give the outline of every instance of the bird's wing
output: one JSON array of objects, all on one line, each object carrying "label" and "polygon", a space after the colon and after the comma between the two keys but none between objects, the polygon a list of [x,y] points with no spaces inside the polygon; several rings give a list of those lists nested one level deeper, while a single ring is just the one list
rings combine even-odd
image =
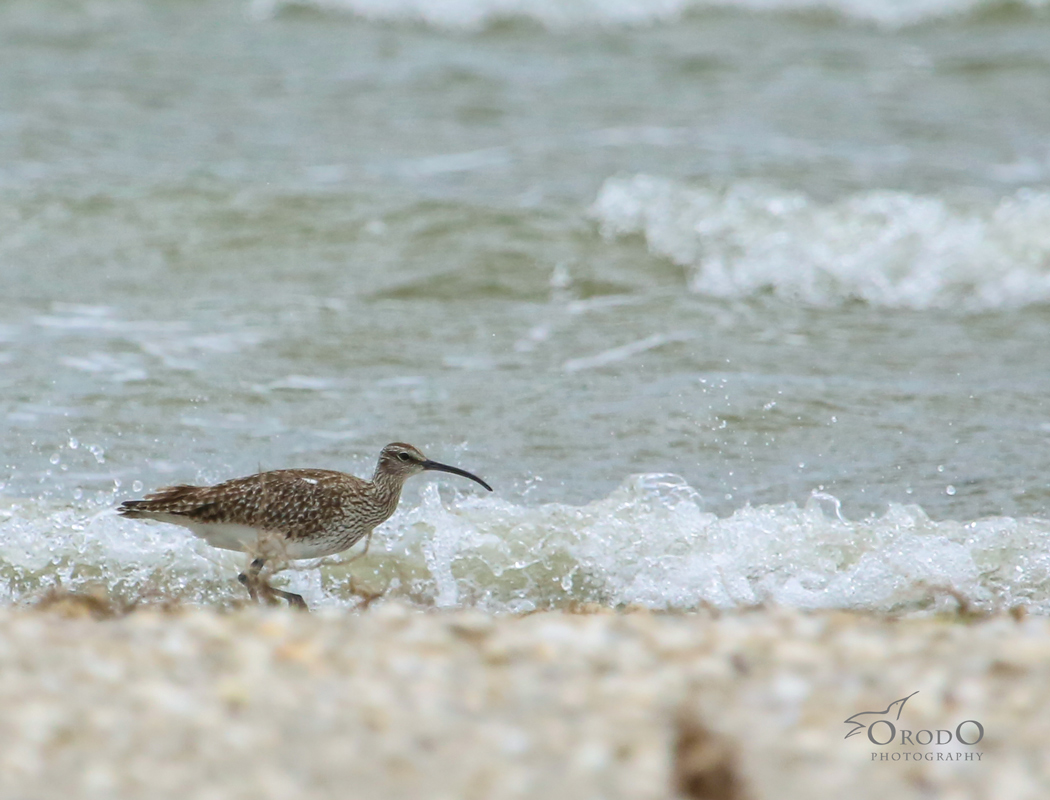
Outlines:
[{"label": "bird's wing", "polygon": [[315,528],[318,522],[339,511],[339,498],[342,493],[331,489],[352,489],[361,480],[352,476],[328,470],[292,469],[264,472],[206,487],[183,485],[166,487],[146,496],[143,500],[125,501],[118,511],[125,516],[146,518],[175,515],[203,524],[233,524],[299,534],[306,528]]}]

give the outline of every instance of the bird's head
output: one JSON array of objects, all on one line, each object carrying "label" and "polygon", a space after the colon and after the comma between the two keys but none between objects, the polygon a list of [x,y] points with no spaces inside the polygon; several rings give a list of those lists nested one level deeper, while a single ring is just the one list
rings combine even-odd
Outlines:
[{"label": "bird's head", "polygon": [[411,445],[403,443],[391,443],[382,449],[376,469],[375,478],[395,478],[402,482],[411,476],[427,470],[440,471],[458,475],[468,478],[478,483],[491,492],[491,486],[474,474],[458,468],[427,459],[421,451]]}]

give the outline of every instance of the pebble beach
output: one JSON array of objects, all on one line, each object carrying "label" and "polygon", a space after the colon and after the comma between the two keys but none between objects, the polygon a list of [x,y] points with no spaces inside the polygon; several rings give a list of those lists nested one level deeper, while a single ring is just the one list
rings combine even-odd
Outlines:
[{"label": "pebble beach", "polygon": [[[141,609],[109,619],[96,599],[52,597],[42,608],[0,610],[0,797],[313,798],[742,798],[1042,798],[1050,791],[1046,743],[1050,729],[1050,621],[1034,617],[887,619],[867,615],[764,609],[733,613],[559,612],[497,617],[475,611],[429,612],[390,601],[357,613],[326,611],[309,615],[282,610]],[[875,746],[863,735],[846,739],[846,718],[860,711],[884,708],[902,692],[914,692],[895,725],[913,731],[955,731],[963,720],[980,721],[984,736],[976,745]],[[977,738],[972,723],[963,737]]]}]

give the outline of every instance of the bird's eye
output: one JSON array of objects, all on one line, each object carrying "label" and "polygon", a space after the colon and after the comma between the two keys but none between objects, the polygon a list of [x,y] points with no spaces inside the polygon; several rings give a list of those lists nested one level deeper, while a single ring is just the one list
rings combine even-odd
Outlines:
[{"label": "bird's eye", "polygon": [[410,461],[410,455],[406,452],[399,452],[398,457],[401,461],[406,462]]}]

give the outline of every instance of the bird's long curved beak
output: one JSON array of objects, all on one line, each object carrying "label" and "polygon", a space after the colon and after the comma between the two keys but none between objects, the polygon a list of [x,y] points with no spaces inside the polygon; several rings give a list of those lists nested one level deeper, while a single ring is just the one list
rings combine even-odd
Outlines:
[{"label": "bird's long curved beak", "polygon": [[455,467],[430,460],[425,460],[421,463],[425,470],[441,471],[462,476],[470,479],[478,483],[491,492],[493,490],[491,486],[479,477],[467,471]]}]

